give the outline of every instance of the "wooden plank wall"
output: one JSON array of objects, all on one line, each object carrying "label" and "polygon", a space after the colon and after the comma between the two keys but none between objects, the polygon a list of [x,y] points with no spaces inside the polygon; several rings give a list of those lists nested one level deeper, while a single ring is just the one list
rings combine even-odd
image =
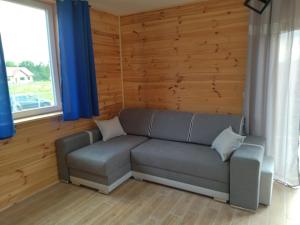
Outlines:
[{"label": "wooden plank wall", "polygon": [[[205,0],[197,4],[121,17],[123,64],[123,82],[124,90],[122,90],[122,78],[120,70],[119,22],[118,17],[102,12],[92,10],[91,15],[98,89],[101,114],[101,118],[110,118],[119,113],[122,108],[124,96],[125,107],[144,107],[215,113],[240,113],[242,106],[242,98],[246,59],[248,15],[247,11],[243,6],[241,0]],[[17,136],[9,140],[0,141],[0,209],[7,207],[48,186],[58,181],[56,163],[54,142],[57,138],[71,134],[94,126],[92,120],[82,120],[74,122],[63,122],[61,118],[57,117],[16,125]]]},{"label": "wooden plank wall", "polygon": [[244,86],[247,49],[248,11],[243,5],[243,0],[205,0],[200,3],[121,17],[121,29],[124,88],[125,107],[144,107],[198,112],[239,114],[242,110],[243,90]]},{"label": "wooden plank wall", "polygon": [[102,114],[102,118],[111,118],[119,113],[123,106],[123,95],[121,74],[120,55],[119,25],[119,17],[103,12],[92,10],[91,17],[91,24],[94,35],[93,36],[96,69],[97,75],[98,90],[98,94],[100,102],[100,111]]},{"label": "wooden plank wall", "polygon": [[[7,207],[48,186],[58,182],[54,141],[58,138],[64,136],[90,128],[94,123],[90,120],[82,120],[75,122],[64,122],[59,118],[49,118],[38,121],[21,124],[16,126],[17,135],[10,140],[0,141],[0,209]],[[97,77],[98,90],[101,94],[99,99],[100,103],[101,118],[109,118],[119,113],[122,107],[122,96],[119,49],[119,22],[118,18],[109,14],[92,10],[91,16]]]}]

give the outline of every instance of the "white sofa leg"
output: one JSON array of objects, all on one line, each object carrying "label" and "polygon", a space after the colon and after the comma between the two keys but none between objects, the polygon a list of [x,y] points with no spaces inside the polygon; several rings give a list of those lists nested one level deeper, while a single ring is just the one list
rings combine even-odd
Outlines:
[{"label": "white sofa leg", "polygon": [[225,203],[225,204],[229,201],[227,200],[222,198],[214,197],[213,199],[218,202]]},{"label": "white sofa leg", "polygon": [[143,178],[135,176],[133,176],[135,180],[139,181],[143,181]]},{"label": "white sofa leg", "polygon": [[143,181],[144,180],[142,176],[139,175],[139,173],[133,171],[132,173],[132,177],[136,180],[139,181]]},{"label": "white sofa leg", "polygon": [[81,186],[81,184],[80,183],[76,181],[74,181],[70,182],[76,186]]},{"label": "white sofa leg", "polygon": [[108,195],[110,192],[106,189],[101,188],[97,190],[99,191],[97,192],[100,192],[102,194]]}]

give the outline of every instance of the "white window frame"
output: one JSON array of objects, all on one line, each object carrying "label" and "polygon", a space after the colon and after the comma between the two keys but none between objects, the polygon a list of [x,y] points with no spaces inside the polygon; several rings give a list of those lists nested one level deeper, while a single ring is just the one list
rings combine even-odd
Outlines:
[{"label": "white window frame", "polygon": [[52,5],[45,3],[32,0],[4,0],[6,1],[34,8],[45,10],[46,18],[47,31],[48,41],[49,56],[50,78],[52,85],[53,94],[54,100],[55,105],[54,106],[36,109],[22,111],[13,113],[14,119],[20,119],[57,112],[61,112],[62,110],[61,94],[60,89],[60,84],[58,64],[57,53],[57,47],[55,35],[54,16],[54,8]]}]

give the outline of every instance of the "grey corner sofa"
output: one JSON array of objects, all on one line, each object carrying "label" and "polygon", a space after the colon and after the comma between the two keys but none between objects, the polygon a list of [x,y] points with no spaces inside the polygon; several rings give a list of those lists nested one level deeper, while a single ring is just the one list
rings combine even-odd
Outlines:
[{"label": "grey corner sofa", "polygon": [[120,121],[127,135],[114,138],[103,143],[99,129],[93,129],[62,138],[56,141],[59,176],[62,181],[69,182],[94,188],[107,194],[131,177],[141,180],[146,180],[209,196],[225,202],[229,201],[231,205],[251,210],[256,210],[259,204],[261,170],[264,158],[264,139],[260,137],[248,136],[242,146],[234,152],[229,161],[223,162],[216,151],[212,150],[210,146],[217,135],[228,126],[232,126],[233,130],[238,133],[242,133],[243,121],[242,116],[228,115],[213,115],[183,112],[142,109],[125,109],[120,114]]}]

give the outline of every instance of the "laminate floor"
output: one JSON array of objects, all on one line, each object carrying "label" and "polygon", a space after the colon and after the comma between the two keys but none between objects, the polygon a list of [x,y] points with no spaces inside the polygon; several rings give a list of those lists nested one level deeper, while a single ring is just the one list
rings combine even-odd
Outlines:
[{"label": "laminate floor", "polygon": [[125,225],[163,225],[167,224],[172,225],[192,225],[196,224],[209,225],[300,225],[300,190],[291,189],[277,183],[274,184],[272,205],[268,207],[261,206],[256,213],[252,213],[233,208],[228,205],[215,201],[211,198],[175,189],[156,184],[130,179],[109,195],[104,195],[93,190],[68,184],[59,183],[19,203],[0,213],[0,225],[16,225],[20,224],[25,225],[52,225],[56,224],[65,225],[89,225],[93,224],[110,225],[116,224]]}]

